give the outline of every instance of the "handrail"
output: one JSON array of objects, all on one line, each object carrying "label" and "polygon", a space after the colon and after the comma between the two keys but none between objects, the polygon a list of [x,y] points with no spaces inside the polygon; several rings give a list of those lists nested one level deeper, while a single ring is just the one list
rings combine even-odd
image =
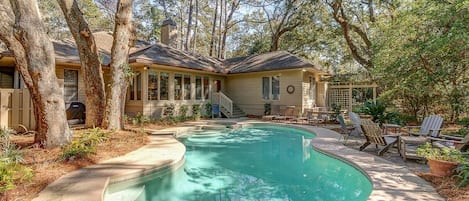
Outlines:
[{"label": "handrail", "polygon": [[220,91],[219,94],[219,101],[220,107],[222,107],[227,110],[227,113],[228,111],[229,115],[232,115],[233,113],[233,101],[227,96]]}]

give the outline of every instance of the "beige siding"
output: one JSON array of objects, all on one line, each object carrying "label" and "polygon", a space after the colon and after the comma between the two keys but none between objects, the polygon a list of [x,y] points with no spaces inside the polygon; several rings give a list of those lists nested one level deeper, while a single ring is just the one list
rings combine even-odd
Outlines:
[{"label": "beige siding", "polygon": [[[298,112],[301,111],[302,103],[302,70],[291,70],[289,71],[278,71],[254,73],[241,74],[228,76],[226,80],[226,92],[231,99],[245,112],[248,114],[257,115],[262,115],[264,112],[264,104],[268,102],[272,103],[272,109],[273,113],[278,113],[286,107],[284,106],[295,106],[298,108]],[[280,76],[280,100],[264,100],[262,97],[262,77],[271,77],[274,76]],[[295,91],[291,94],[287,94],[286,87],[292,84],[295,88]]]},{"label": "beige siding", "polygon": [[[225,91],[225,78],[226,77],[204,72],[164,66],[158,65],[150,65],[146,66],[142,64],[133,64],[132,66],[134,71],[142,72],[142,101],[135,101],[127,100],[125,110],[126,114],[130,116],[136,115],[137,113],[141,113],[146,116],[153,118],[159,118],[161,117],[164,106],[171,103],[175,104],[176,112],[177,113],[180,106],[184,105],[188,105],[188,115],[192,115],[192,105],[197,104],[201,105],[201,109],[203,110],[203,105],[211,100],[195,100],[195,76],[200,76],[204,77],[208,76],[210,78],[209,85],[210,83],[209,90],[214,89],[213,82],[216,78],[222,81],[222,91]],[[169,73],[170,78],[169,81],[169,100],[148,100],[148,71],[164,72]],[[178,74],[191,75],[191,100],[174,100],[174,84],[173,80],[174,74]]]}]

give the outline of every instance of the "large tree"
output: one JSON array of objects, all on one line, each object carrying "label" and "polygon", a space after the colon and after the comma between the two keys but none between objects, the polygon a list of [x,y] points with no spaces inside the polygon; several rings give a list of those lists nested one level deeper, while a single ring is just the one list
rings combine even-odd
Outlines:
[{"label": "large tree", "polygon": [[47,147],[51,147],[60,146],[67,143],[71,140],[71,136],[66,119],[65,112],[65,107],[62,90],[59,86],[57,78],[55,74],[55,59],[53,46],[47,35],[38,10],[38,6],[36,1],[28,0],[0,0],[0,15],[2,20],[0,20],[0,39],[4,42],[15,57],[16,65],[32,97],[34,111],[37,128],[37,132],[35,136],[35,142]]},{"label": "large tree", "polygon": [[103,120],[105,108],[105,89],[102,69],[99,55],[93,35],[80,9],[76,0],[57,0],[63,12],[71,33],[75,40],[79,54],[81,63],[81,69],[83,74],[86,96],[86,103],[87,109],[85,126],[90,127],[101,126]]},{"label": "large tree", "polygon": [[128,63],[129,54],[129,50],[133,42],[132,19],[132,8],[133,0],[119,0],[117,3],[117,8],[115,16],[115,25],[113,37],[114,37],[111,53],[111,88],[106,100],[106,111],[105,128],[119,130],[124,129],[124,117],[123,119],[125,104],[125,100],[128,82],[127,81],[131,73],[131,68]]}]

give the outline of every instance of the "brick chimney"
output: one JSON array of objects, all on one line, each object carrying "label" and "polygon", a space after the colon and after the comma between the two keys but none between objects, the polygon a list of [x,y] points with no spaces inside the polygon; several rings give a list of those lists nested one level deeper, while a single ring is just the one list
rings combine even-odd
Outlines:
[{"label": "brick chimney", "polygon": [[172,47],[176,47],[177,45],[177,30],[176,23],[171,19],[167,19],[163,21],[160,32],[161,32],[161,43]]}]

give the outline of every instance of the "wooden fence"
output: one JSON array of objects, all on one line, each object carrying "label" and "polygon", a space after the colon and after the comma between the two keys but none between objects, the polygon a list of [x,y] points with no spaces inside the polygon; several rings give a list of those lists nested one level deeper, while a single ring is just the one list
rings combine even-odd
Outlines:
[{"label": "wooden fence", "polygon": [[0,89],[0,128],[9,127],[17,130],[19,124],[23,125],[28,129],[35,129],[35,122],[32,103],[29,91],[26,89]]}]

